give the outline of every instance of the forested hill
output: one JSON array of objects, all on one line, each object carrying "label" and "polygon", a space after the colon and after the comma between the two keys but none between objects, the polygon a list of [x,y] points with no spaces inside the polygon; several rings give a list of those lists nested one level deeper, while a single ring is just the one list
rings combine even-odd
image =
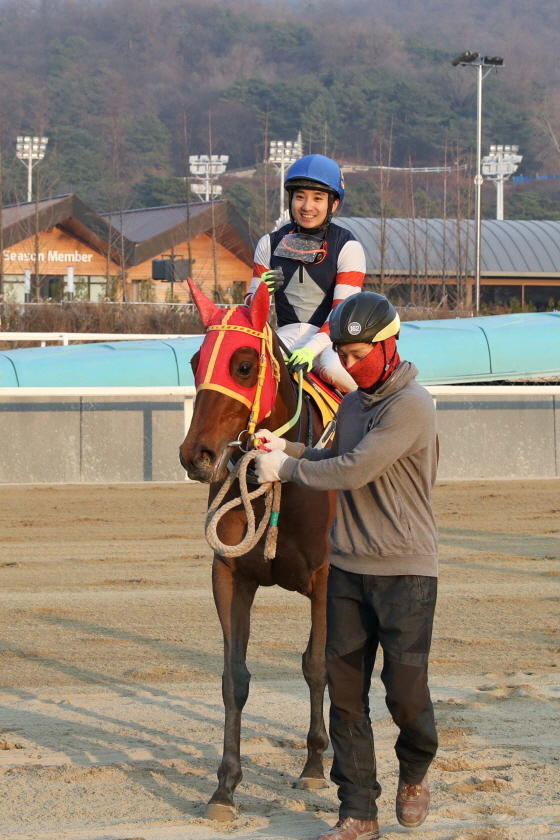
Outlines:
[{"label": "forested hill", "polygon": [[[185,154],[229,153],[229,168],[244,167],[263,160],[266,139],[294,139],[301,129],[305,151],[322,151],[349,162],[431,165],[468,158],[475,139],[475,83],[471,70],[450,67],[450,58],[467,48],[505,56],[506,68],[485,80],[485,141],[517,143],[523,148],[525,171],[560,169],[554,139],[560,137],[559,74],[555,43],[560,23],[560,4],[547,0],[536,3],[500,0],[490,5],[479,0],[356,0],[284,4],[238,0],[215,3],[202,0],[3,0],[0,4],[0,134],[2,145],[4,201],[22,200],[26,171],[14,158],[15,136],[26,132],[47,134],[51,140],[40,180],[41,195],[75,191],[99,209],[182,200],[184,195]],[[238,183],[231,193],[240,204],[252,202],[247,187]],[[355,195],[355,212],[360,212],[360,199]]]}]

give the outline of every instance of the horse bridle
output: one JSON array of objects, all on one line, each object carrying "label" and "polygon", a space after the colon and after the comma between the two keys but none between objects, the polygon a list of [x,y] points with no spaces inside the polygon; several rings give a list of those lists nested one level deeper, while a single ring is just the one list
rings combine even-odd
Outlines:
[{"label": "horse bridle", "polygon": [[[249,417],[247,428],[239,434],[237,440],[229,443],[230,447],[238,447],[243,448],[243,442],[242,438],[245,434],[249,438],[254,435],[260,412],[261,398],[268,368],[269,357],[275,384],[275,400],[277,396],[280,377],[280,366],[274,355],[273,332],[269,324],[265,325],[264,331],[260,332],[244,326],[226,323],[207,327],[207,331],[229,332],[241,332],[260,339],[259,365],[257,375],[257,384],[254,398]],[[298,399],[295,416],[273,432],[280,437],[294,426],[301,415],[303,387],[303,373],[298,371]],[[240,397],[238,401],[243,401]]]}]

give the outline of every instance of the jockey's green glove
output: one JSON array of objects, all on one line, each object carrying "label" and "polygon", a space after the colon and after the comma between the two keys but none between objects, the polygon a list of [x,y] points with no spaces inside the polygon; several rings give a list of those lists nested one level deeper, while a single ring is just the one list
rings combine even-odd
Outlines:
[{"label": "jockey's green glove", "polygon": [[291,372],[297,372],[301,370],[305,373],[311,372],[315,355],[308,347],[303,347],[294,351],[288,360],[288,370]]},{"label": "jockey's green glove", "polygon": [[281,268],[277,268],[266,271],[262,274],[260,279],[267,285],[269,292],[271,296],[284,284],[284,276]]}]

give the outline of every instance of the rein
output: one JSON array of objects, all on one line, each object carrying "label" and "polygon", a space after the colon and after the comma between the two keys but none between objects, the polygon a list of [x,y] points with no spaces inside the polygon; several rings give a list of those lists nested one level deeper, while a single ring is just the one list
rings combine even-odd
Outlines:
[{"label": "rein", "polygon": [[[247,486],[247,471],[250,461],[257,457],[259,451],[255,448],[243,455],[227,477],[222,487],[207,512],[205,523],[205,533],[208,543],[220,556],[227,557],[241,556],[254,548],[268,527],[264,550],[264,561],[275,559],[281,496],[281,482],[274,482],[262,485],[250,493]],[[259,365],[255,395],[249,417],[247,429],[241,432],[236,441],[230,442],[229,447],[238,446],[242,448],[241,436],[247,433],[249,438],[254,435],[260,412],[261,398],[270,359],[277,395],[280,376],[280,366],[274,355],[273,334],[270,325],[266,324],[264,332],[259,332],[243,326],[227,324],[209,326],[207,331],[236,331],[251,335],[260,339]],[[217,528],[221,517],[241,503],[247,516],[247,531],[241,542],[236,545],[229,545],[222,542],[217,535]],[[293,417],[273,432],[280,437],[291,429],[301,417],[303,392],[303,371],[298,371],[298,391],[296,411]],[[252,500],[265,495],[265,512],[258,526],[256,526]],[[236,479],[239,479],[240,495],[221,506],[222,501]],[[253,438],[253,447],[260,445],[258,438]]]}]

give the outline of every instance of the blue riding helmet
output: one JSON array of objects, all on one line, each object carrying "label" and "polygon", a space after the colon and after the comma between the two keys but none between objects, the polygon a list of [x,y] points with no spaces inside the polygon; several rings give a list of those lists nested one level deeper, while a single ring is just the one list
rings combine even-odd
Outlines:
[{"label": "blue riding helmet", "polygon": [[284,184],[285,190],[290,191],[299,188],[306,188],[311,189],[317,185],[331,194],[342,202],[344,198],[344,179],[339,166],[334,160],[319,154],[314,154],[302,157],[293,163],[287,171]]}]

